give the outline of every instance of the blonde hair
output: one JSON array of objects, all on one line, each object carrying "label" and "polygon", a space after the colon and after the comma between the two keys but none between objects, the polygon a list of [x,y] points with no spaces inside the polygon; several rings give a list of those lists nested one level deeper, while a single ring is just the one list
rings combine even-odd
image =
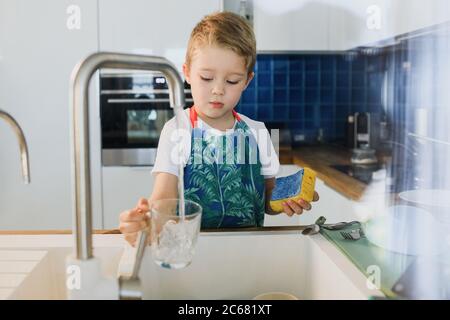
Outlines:
[{"label": "blonde hair", "polygon": [[209,45],[216,45],[222,48],[230,49],[238,55],[244,58],[248,75],[252,72],[256,61],[256,41],[252,28],[245,19],[238,15],[231,12],[217,12],[206,16],[197,24],[191,33],[186,54],[186,64],[189,69],[191,63],[193,54],[196,49]]}]

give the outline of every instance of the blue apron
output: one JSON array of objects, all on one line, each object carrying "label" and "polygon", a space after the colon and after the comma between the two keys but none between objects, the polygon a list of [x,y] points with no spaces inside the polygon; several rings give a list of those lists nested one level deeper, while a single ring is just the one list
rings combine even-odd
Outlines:
[{"label": "blue apron", "polygon": [[[207,135],[205,130],[196,127],[197,115],[194,107],[190,107],[190,116],[192,128],[190,158],[184,170],[185,199],[199,203],[203,208],[201,228],[254,227],[263,225],[265,208],[265,189],[264,178],[261,174],[261,164],[259,158],[259,150],[255,138],[247,125],[233,109],[233,114],[237,121],[233,133],[218,136],[212,135]],[[239,144],[242,148],[236,148]]]}]

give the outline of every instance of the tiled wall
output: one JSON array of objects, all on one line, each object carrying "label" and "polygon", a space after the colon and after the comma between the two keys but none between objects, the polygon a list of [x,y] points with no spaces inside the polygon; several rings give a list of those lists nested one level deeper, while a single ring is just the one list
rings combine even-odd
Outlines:
[{"label": "tiled wall", "polygon": [[[315,142],[321,128],[326,142],[345,143],[347,117],[351,114],[364,111],[376,113],[388,121],[391,129],[389,139],[398,143],[407,144],[407,133],[417,130],[418,122],[425,120],[426,134],[433,139],[450,141],[450,133],[445,129],[450,121],[450,91],[446,86],[450,81],[450,23],[446,23],[401,36],[402,40],[394,45],[382,47],[376,44],[372,47],[355,49],[348,52],[332,52],[324,54],[258,54],[255,70],[256,76],[244,94],[237,108],[240,112],[274,127],[291,129],[292,137],[303,135],[307,142]],[[425,111],[427,119],[420,119]]]},{"label": "tiled wall", "polygon": [[268,123],[279,123],[279,127],[285,127],[290,129],[293,137],[303,135],[307,142],[315,142],[321,128],[326,142],[344,141],[346,133],[346,122],[348,115],[357,111],[379,111],[381,104],[382,59],[378,56],[369,56],[361,53],[349,52],[347,53],[308,54],[259,54],[257,58],[255,78],[244,94],[236,110],[254,119]]}]

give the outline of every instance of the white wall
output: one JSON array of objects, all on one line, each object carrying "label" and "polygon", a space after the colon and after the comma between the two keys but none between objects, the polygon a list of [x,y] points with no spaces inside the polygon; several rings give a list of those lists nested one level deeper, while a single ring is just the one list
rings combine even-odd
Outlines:
[{"label": "white wall", "polygon": [[192,0],[188,1],[170,0],[161,1],[157,0],[129,0],[125,2],[121,0],[99,0],[99,18],[100,50],[163,56],[172,61],[180,72],[184,61],[188,39],[193,28],[206,14],[220,10],[221,4],[219,0]]},{"label": "white wall", "polygon": [[[359,46],[370,45],[379,41],[389,39],[402,34],[414,31],[450,20],[450,1],[445,0],[288,0],[252,0],[254,9],[254,25],[258,51],[296,51],[348,50]],[[236,11],[238,7],[235,0],[225,0],[224,8]]]},{"label": "white wall", "polygon": [[[21,125],[29,145],[31,173],[31,184],[27,186],[22,184],[20,173],[18,146],[14,135],[5,123],[0,122],[0,229],[68,229],[72,227],[72,193],[69,121],[69,81],[71,72],[76,63],[86,56],[98,50],[162,55],[174,62],[180,71],[184,57],[188,38],[193,27],[204,15],[220,9],[220,0],[198,0],[187,2],[175,0],[160,1],[152,0],[109,1],[97,0],[50,0],[28,1],[0,0],[0,108],[11,114]],[[98,74],[91,80],[90,101],[90,142],[93,213],[95,229],[104,227],[102,213],[102,189],[101,146],[98,92]],[[68,19],[72,24],[76,28],[68,29]],[[68,9],[76,5],[74,13]],[[78,29],[76,23],[78,17],[80,24]]]},{"label": "white wall", "polygon": [[[31,185],[23,185],[19,163],[19,152],[16,140],[9,127],[0,121],[0,229],[70,229],[72,224],[72,216],[69,126],[69,79],[72,69],[78,61],[88,54],[97,51],[98,46],[97,31],[97,1],[87,0],[41,0],[37,1],[15,0],[0,0],[0,108],[8,112],[19,122],[27,139],[30,156]],[[67,21],[70,15],[66,12],[70,5],[77,5],[80,9],[80,29],[68,30]],[[95,214],[95,226],[101,225],[101,214]]]}]

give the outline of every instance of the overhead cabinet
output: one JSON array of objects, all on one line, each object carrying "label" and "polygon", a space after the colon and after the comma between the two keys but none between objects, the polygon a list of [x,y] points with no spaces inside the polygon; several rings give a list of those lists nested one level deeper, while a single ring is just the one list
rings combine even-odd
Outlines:
[{"label": "overhead cabinet", "polygon": [[412,32],[450,20],[450,1],[446,0],[432,0],[428,1],[418,0],[333,0],[329,2],[330,7],[329,10],[330,17],[329,22],[329,43],[330,49],[337,50],[346,50],[361,46],[371,46],[380,41],[387,40],[393,40],[400,35]]},{"label": "overhead cabinet", "polygon": [[432,0],[428,1],[420,0],[344,0],[281,0],[277,1],[263,0],[257,0],[252,2],[253,10],[253,20],[258,52],[320,51],[338,51],[347,50],[361,46],[371,46],[380,41],[393,39],[397,36],[441,23],[450,20],[450,0]]},{"label": "overhead cabinet", "polygon": [[275,1],[263,0],[253,1],[254,13],[253,21],[255,34],[257,42],[257,50],[261,52],[282,51],[315,51],[328,50],[328,16],[329,6],[325,3],[311,0],[307,1],[297,1],[283,0]]},{"label": "overhead cabinet", "polygon": [[176,65],[177,69],[181,72],[181,67],[184,61],[188,39],[193,28],[205,15],[221,9],[221,0],[193,0],[189,1],[169,0],[162,1],[152,0],[131,0],[125,2],[121,0],[99,0],[99,37],[100,51],[111,51],[162,56],[166,57]]}]

